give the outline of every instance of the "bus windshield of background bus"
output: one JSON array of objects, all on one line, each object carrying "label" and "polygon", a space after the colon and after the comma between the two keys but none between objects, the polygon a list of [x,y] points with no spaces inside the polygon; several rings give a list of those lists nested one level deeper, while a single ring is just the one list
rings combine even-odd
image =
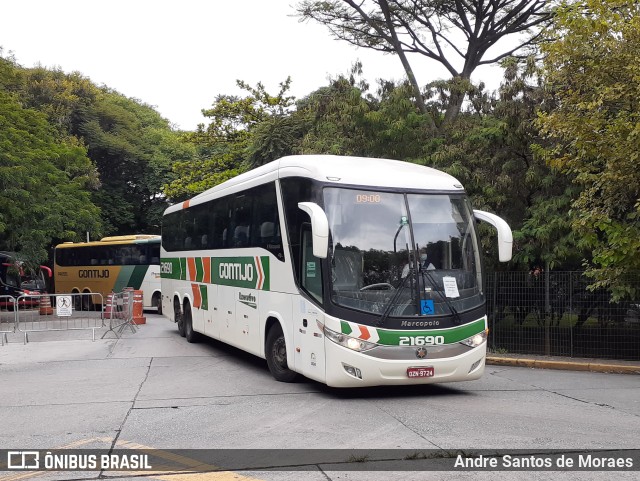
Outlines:
[{"label": "bus windshield of background bus", "polygon": [[324,202],[331,233],[330,258],[331,300],[337,305],[367,312],[392,316],[451,315],[452,309],[462,312],[482,305],[480,263],[472,212],[465,197],[460,195],[432,194],[408,194],[333,188],[325,188]]}]

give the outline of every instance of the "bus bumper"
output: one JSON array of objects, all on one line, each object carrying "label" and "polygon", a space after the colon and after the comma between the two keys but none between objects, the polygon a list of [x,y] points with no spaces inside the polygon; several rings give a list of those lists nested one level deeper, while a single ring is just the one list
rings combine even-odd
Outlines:
[{"label": "bus bumper", "polygon": [[[487,342],[456,357],[433,359],[399,360],[382,360],[338,345],[327,339],[325,343],[326,349],[326,384],[333,387],[360,387],[384,385],[412,385],[466,381],[479,379],[484,374]],[[425,374],[429,377],[416,377]],[[415,377],[409,375],[410,369]],[[421,373],[415,376],[416,370]]]}]

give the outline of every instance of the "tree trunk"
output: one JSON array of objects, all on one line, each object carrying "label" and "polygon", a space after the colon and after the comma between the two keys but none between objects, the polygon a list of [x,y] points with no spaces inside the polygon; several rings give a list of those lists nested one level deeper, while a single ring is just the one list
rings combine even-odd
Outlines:
[{"label": "tree trunk", "polygon": [[402,48],[392,21],[388,4],[386,0],[381,0],[379,4],[383,12],[391,38],[391,43],[395,51],[398,55],[400,59],[406,74],[414,92],[418,109],[424,115],[428,117],[429,121],[429,127],[432,132],[437,130],[435,121],[428,113],[426,105],[423,100],[421,91],[406,55]]}]

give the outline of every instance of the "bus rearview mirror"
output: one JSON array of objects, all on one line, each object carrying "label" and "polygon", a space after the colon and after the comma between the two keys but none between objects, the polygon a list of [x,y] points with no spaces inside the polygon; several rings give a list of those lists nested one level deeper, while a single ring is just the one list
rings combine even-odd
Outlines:
[{"label": "bus rearview mirror", "polygon": [[311,202],[301,202],[297,204],[299,208],[308,214],[311,220],[312,236],[313,254],[315,257],[325,259],[327,256],[329,231],[328,220],[324,211],[318,204]]},{"label": "bus rearview mirror", "polygon": [[511,260],[512,256],[512,249],[513,239],[512,232],[507,222],[498,216],[484,211],[474,210],[474,215],[476,219],[489,223],[497,230],[498,236],[498,240],[499,258],[500,262],[507,262]]}]

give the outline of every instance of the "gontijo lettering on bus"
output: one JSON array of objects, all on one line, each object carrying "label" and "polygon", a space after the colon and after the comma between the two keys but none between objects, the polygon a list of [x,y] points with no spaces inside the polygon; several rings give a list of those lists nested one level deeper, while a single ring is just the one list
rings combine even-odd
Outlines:
[{"label": "gontijo lettering on bus", "polygon": [[161,259],[160,271],[162,278],[214,284],[261,290],[270,290],[270,269],[268,256],[243,256],[241,257],[199,257],[165,258]]}]

